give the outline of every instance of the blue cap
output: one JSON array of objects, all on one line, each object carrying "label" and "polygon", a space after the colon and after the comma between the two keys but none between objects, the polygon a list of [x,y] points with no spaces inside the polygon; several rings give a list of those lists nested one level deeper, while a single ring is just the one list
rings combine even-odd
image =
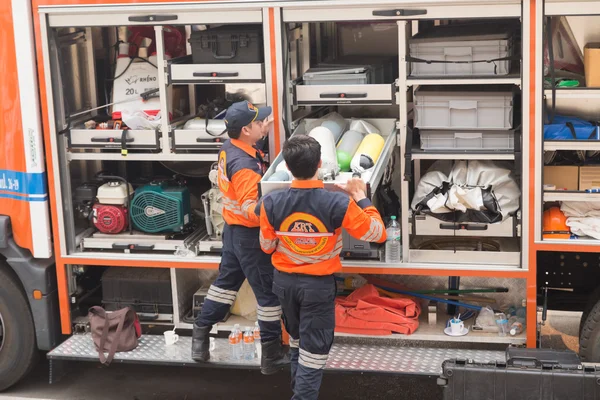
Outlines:
[{"label": "blue cap", "polygon": [[241,101],[230,106],[227,111],[224,119],[227,129],[231,131],[238,131],[252,122],[257,121],[261,121],[267,118],[272,112],[272,107],[264,107],[258,108],[248,101]]}]

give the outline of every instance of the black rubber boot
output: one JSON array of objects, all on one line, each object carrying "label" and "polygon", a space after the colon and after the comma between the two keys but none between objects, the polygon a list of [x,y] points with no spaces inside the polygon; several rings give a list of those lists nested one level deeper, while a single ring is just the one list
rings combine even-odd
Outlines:
[{"label": "black rubber boot", "polygon": [[209,334],[211,330],[211,327],[199,327],[195,323],[193,327],[192,346],[192,360],[200,362],[205,362],[209,360],[210,356],[210,345]]},{"label": "black rubber boot", "polygon": [[268,342],[262,342],[261,345],[262,349],[261,366],[261,373],[264,375],[271,375],[276,373],[284,367],[288,366],[290,363],[290,358],[287,346],[283,346],[280,340],[276,339]]}]

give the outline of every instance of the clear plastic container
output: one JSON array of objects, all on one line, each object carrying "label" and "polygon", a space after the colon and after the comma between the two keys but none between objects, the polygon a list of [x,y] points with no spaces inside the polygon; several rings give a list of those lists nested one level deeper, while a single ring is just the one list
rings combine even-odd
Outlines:
[{"label": "clear plastic container", "polygon": [[243,335],[243,345],[244,359],[249,360],[254,359],[256,350],[254,342],[254,338],[253,329],[250,327],[246,327],[245,331]]},{"label": "clear plastic container", "polygon": [[385,257],[386,263],[397,263],[401,261],[401,232],[400,225],[397,221],[395,216],[391,216],[391,220],[386,230],[387,234],[387,240],[385,246]]},{"label": "clear plastic container", "polygon": [[235,324],[234,327],[229,336],[229,340],[230,354],[231,360],[237,361],[242,359],[243,353],[242,337],[242,333],[239,327],[239,324]]},{"label": "clear plastic container", "polygon": [[504,337],[508,335],[509,331],[509,327],[508,320],[505,314],[503,313],[498,313],[494,315],[496,319],[496,324],[498,328],[498,334],[500,337]]},{"label": "clear plastic container", "polygon": [[260,359],[262,355],[261,339],[260,332],[259,323],[255,321],[255,326],[253,330],[254,342],[256,350],[256,357]]}]

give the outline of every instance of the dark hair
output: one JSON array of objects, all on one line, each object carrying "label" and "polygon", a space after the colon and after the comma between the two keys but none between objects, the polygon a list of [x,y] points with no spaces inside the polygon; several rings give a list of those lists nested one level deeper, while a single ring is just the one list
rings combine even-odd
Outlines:
[{"label": "dark hair", "polygon": [[321,147],[317,140],[307,135],[296,135],[284,143],[283,150],[283,157],[289,170],[296,179],[309,179],[313,178],[317,171],[321,157]]},{"label": "dark hair", "polygon": [[241,135],[241,130],[239,129],[230,129],[232,130],[228,130],[227,133],[230,139],[239,139],[239,138]]}]

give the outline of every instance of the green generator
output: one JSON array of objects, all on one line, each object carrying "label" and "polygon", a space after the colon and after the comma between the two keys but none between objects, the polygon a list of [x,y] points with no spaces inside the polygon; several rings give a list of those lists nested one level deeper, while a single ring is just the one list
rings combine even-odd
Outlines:
[{"label": "green generator", "polygon": [[143,186],[137,189],[131,204],[131,217],[134,228],[140,231],[148,233],[174,233],[181,232],[186,225],[190,223],[191,207],[190,194],[187,187],[170,185],[164,181]]}]

